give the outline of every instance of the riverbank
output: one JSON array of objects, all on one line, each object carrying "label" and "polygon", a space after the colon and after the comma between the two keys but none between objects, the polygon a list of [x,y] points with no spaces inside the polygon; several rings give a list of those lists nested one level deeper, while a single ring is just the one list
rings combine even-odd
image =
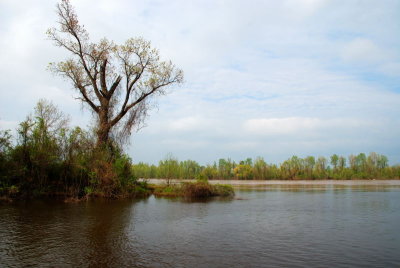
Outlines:
[{"label": "riverbank", "polygon": [[[361,186],[365,185],[376,186],[400,186],[400,180],[209,180],[209,183],[214,184],[228,184],[234,186],[257,186],[280,185],[307,185],[311,186],[316,185],[321,185],[354,186]],[[165,183],[166,179],[147,179],[143,180],[151,184],[161,184]],[[183,181],[187,182],[196,180],[170,180],[170,183],[174,184],[179,183]]]},{"label": "riverbank", "polygon": [[148,181],[142,180],[137,183],[133,188],[125,189],[126,194],[121,194],[110,197],[95,192],[89,193],[80,197],[78,196],[71,196],[66,194],[54,195],[43,195],[30,196],[18,195],[18,193],[11,195],[0,195],[0,203],[9,203],[19,199],[30,199],[51,198],[64,200],[64,203],[78,203],[83,201],[87,201],[91,199],[126,199],[145,198],[151,195],[159,197],[174,197],[197,198],[203,198],[219,196],[222,197],[234,196],[235,192],[233,186],[225,184],[210,183],[207,181],[175,181],[169,184],[164,183],[160,180],[154,183],[149,183]]}]

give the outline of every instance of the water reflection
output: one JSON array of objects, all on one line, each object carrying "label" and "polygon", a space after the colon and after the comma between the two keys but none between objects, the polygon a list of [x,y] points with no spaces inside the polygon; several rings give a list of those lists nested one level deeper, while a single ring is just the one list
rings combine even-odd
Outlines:
[{"label": "water reflection", "polygon": [[300,192],[311,192],[318,193],[328,191],[333,191],[337,192],[346,191],[354,191],[375,192],[373,191],[382,192],[388,191],[399,190],[400,192],[400,185],[328,185],[330,184],[324,185],[318,184],[314,185],[310,184],[272,184],[270,185],[236,185],[235,188],[240,191],[246,191],[250,192],[255,191],[277,191]]},{"label": "water reflection", "polygon": [[[108,266],[111,264],[118,264],[124,252],[125,245],[123,241],[127,241],[127,234],[125,231],[130,221],[134,220],[134,203],[119,200],[116,206],[113,201],[105,201],[100,205],[95,201],[93,202],[89,202],[85,207],[86,213],[88,217],[85,228],[86,233],[81,234],[77,233],[77,235],[86,235],[86,240],[84,237],[83,241],[87,241],[87,252],[85,255],[85,259],[90,260],[90,265],[94,267]],[[135,252],[133,252],[129,259],[135,259]],[[98,256],[100,252],[102,256]]]},{"label": "water reflection", "polygon": [[14,204],[6,208],[2,207],[0,211],[2,215],[1,225],[7,227],[0,230],[0,240],[6,239],[7,244],[1,243],[0,255],[2,260],[9,260],[11,265],[15,262],[19,265],[35,265],[46,263],[56,266],[68,264],[73,265],[105,265],[116,262],[121,256],[121,242],[125,241],[126,235],[125,231],[126,227],[133,218],[134,203],[125,201],[103,201],[99,201],[76,204],[64,204],[60,202],[38,201]]},{"label": "water reflection", "polygon": [[178,198],[151,198],[135,201],[97,201],[74,204],[66,204],[59,202],[38,201],[0,206],[0,266],[9,267],[40,266],[63,267],[280,267],[377,267],[394,267],[400,265],[400,234],[397,229],[400,218],[400,187],[361,187],[321,186],[275,185],[266,187],[239,187],[235,199],[217,198],[198,200],[190,200]]},{"label": "water reflection", "polygon": [[235,197],[233,196],[225,196],[227,197],[220,196],[216,196],[214,197],[155,197],[156,199],[161,201],[162,203],[162,200],[167,200],[170,202],[189,203],[203,203],[216,202],[220,202],[224,203],[225,202],[229,202],[235,199]]}]

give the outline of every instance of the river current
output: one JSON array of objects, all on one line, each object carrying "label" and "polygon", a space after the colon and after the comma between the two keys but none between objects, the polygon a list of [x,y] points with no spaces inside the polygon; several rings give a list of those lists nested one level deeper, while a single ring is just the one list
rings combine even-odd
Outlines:
[{"label": "river current", "polygon": [[396,186],[378,186],[360,187],[323,185],[315,186],[276,186],[236,188],[236,195],[234,199],[187,200],[150,197],[140,200],[91,201],[71,204],[55,201],[31,201],[0,205],[0,267],[38,266],[43,267],[400,267],[400,188]]}]

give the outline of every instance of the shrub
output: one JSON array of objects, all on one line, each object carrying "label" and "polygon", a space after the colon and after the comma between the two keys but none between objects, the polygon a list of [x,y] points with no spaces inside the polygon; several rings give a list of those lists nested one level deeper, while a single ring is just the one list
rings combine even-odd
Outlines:
[{"label": "shrub", "polygon": [[222,185],[218,184],[214,185],[211,184],[206,181],[198,181],[193,183],[189,182],[188,183],[184,183],[182,187],[182,191],[184,196],[194,198],[199,198],[217,196],[233,196],[234,194],[234,190],[232,186],[228,185]]},{"label": "shrub", "polygon": [[213,191],[214,195],[219,196],[234,196],[234,190],[232,186],[231,185],[227,185],[215,184],[217,185],[213,185]]},{"label": "shrub", "polygon": [[207,182],[201,181],[199,181],[194,183],[190,182],[182,184],[183,191],[183,195],[187,197],[197,198],[202,197],[209,197],[213,196],[213,189],[211,185]]}]

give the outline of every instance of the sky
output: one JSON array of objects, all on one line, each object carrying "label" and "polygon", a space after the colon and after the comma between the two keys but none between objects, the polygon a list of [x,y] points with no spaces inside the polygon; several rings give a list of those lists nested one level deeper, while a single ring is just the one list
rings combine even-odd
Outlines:
[{"label": "sky", "polygon": [[[146,121],[146,127],[133,134],[125,151],[137,162],[156,163],[171,153],[180,160],[192,159],[204,164],[223,158],[230,158],[236,161],[260,156],[270,163],[279,163],[295,154],[301,157],[311,155],[328,157],[335,153],[341,155],[375,152],[388,156],[391,164],[400,164],[400,1],[396,0],[232,0],[172,1],[100,0],[70,0],[93,42],[105,37],[121,44],[128,38],[140,36],[150,41],[159,51],[162,59],[170,60],[185,72],[185,83],[169,89],[167,96],[160,96]],[[76,93],[68,82],[46,70],[49,63],[66,59],[69,54],[46,39],[46,29],[56,26],[55,0],[0,0],[0,129],[14,129],[32,110],[38,100],[42,98],[50,100],[71,117],[71,125],[88,126],[92,114],[75,99]]]}]

